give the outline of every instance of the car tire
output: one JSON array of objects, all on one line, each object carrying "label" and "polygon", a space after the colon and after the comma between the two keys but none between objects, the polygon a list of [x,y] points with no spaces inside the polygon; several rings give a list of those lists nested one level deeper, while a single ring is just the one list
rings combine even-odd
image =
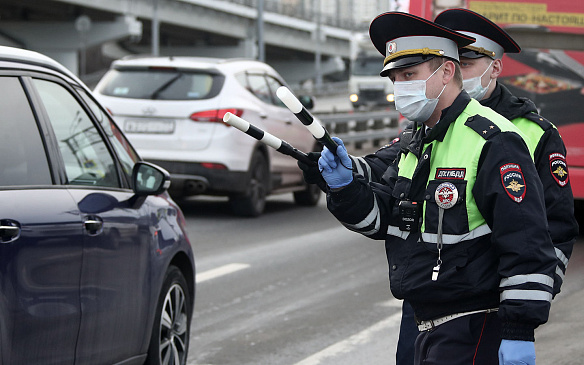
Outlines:
[{"label": "car tire", "polygon": [[302,191],[298,191],[293,193],[294,200],[297,205],[304,206],[315,206],[317,205],[321,195],[321,189],[315,184],[307,184],[306,189]]},{"label": "car tire", "polygon": [[246,194],[233,196],[230,197],[230,203],[232,211],[236,216],[256,217],[262,214],[264,210],[269,187],[269,171],[267,159],[262,153],[258,152],[254,154],[251,162],[249,188]]},{"label": "car tire", "polygon": [[170,266],[167,270],[157,304],[156,313],[151,336],[146,365],[161,365],[168,364],[185,365],[187,359],[190,335],[190,325],[192,316],[190,299],[188,287],[185,278],[179,269],[175,266]]}]

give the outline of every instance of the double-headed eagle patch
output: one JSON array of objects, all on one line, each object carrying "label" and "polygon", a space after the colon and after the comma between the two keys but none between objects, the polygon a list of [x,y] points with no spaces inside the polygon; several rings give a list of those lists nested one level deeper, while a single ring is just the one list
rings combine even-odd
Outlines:
[{"label": "double-headed eagle patch", "polygon": [[549,159],[550,171],[557,184],[562,187],[566,186],[569,182],[569,178],[567,166],[566,159],[564,155],[559,153],[553,153],[549,155]]},{"label": "double-headed eagle patch", "polygon": [[509,197],[515,202],[520,203],[524,199],[526,190],[526,186],[524,178],[522,173],[521,168],[518,164],[510,163],[500,167],[500,171],[502,184]]}]

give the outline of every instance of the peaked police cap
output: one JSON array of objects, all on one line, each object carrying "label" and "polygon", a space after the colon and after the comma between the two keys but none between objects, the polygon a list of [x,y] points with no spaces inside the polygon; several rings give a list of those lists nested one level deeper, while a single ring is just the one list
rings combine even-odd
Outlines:
[{"label": "peaked police cap", "polygon": [[441,13],[436,17],[435,22],[442,25],[453,29],[459,32],[476,38],[476,42],[461,49],[459,53],[460,57],[473,58],[477,58],[487,56],[493,59],[500,59],[504,53],[519,53],[521,50],[520,46],[514,41],[510,35],[497,25],[487,18],[473,11],[466,9],[457,8],[446,10]]},{"label": "peaked police cap", "polygon": [[403,68],[423,63],[435,57],[447,57],[458,61],[458,49],[474,42],[476,38],[462,34],[443,26],[411,14],[400,12],[388,12],[379,15],[370,24],[369,32],[372,42],[376,48],[385,58],[380,76],[387,76],[391,69]]}]

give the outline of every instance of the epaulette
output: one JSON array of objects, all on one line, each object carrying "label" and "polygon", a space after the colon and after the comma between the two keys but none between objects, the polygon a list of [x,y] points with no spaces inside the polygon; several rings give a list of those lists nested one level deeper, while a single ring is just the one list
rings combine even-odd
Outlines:
[{"label": "epaulette", "polygon": [[464,124],[474,130],[478,134],[485,139],[488,139],[497,134],[501,131],[499,127],[494,123],[490,120],[486,118],[479,115],[475,115],[468,118]]},{"label": "epaulette", "polygon": [[554,127],[552,123],[545,118],[536,113],[532,112],[524,115],[522,116],[525,118],[536,123],[537,124],[542,128],[542,130],[546,131]]}]

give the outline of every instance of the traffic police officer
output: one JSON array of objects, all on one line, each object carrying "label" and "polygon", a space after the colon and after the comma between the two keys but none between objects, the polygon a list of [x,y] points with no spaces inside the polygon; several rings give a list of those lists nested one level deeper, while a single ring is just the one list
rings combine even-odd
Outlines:
[{"label": "traffic police officer", "polygon": [[573,246],[579,231],[577,221],[574,215],[573,196],[566,161],[566,148],[558,131],[552,123],[540,116],[534,103],[530,99],[516,97],[502,84],[496,80],[503,70],[502,53],[520,53],[520,47],[504,30],[482,15],[466,9],[449,9],[436,16],[435,22],[476,38],[476,42],[459,50],[459,54],[465,89],[471,96],[511,121],[523,132],[529,136],[530,149],[534,150],[534,160],[539,176],[544,188],[545,203],[550,235],[557,255],[557,266],[554,278],[554,296],[560,292]]},{"label": "traffic police officer", "polygon": [[319,160],[319,168],[330,189],[327,198],[329,210],[347,227],[374,239],[385,239],[390,272],[391,289],[395,297],[407,299],[414,307],[421,332],[416,341],[416,363],[433,364],[511,364],[515,361],[535,364],[534,329],[547,321],[552,294],[556,259],[546,225],[542,186],[521,133],[512,123],[469,97],[462,89],[462,77],[458,64],[458,48],[474,43],[474,39],[418,17],[398,12],[381,14],[370,25],[370,36],[376,48],[386,56],[381,76],[387,75],[394,81],[397,109],[410,120],[425,123],[415,134],[407,147],[408,153],[401,155],[395,173],[386,174],[389,182],[370,182],[346,167],[353,165],[341,141],[335,156],[325,147]]}]

